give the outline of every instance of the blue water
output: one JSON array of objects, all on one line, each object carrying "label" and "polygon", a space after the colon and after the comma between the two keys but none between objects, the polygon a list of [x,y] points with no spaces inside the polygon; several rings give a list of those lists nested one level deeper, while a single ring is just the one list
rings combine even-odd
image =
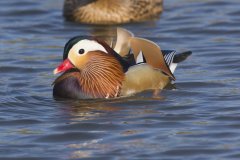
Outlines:
[{"label": "blue water", "polygon": [[31,0],[12,0],[0,2],[0,100],[0,159],[13,160],[95,159],[116,160],[133,159],[198,160],[240,159],[240,51],[240,13],[239,8],[240,2],[236,0],[208,0],[204,1],[198,0],[164,0],[164,11],[159,20],[139,23],[120,25],[130,30],[137,36],[147,38],[156,42],[164,49],[176,49],[177,51],[192,50],[193,54],[190,58],[179,66],[175,74],[176,78],[175,85],[177,89],[166,89],[161,92],[162,98],[156,99],[152,98],[152,92],[148,91],[131,97],[112,100],[67,100],[57,101],[53,99],[51,84],[56,77],[51,73],[61,60],[64,44],[72,37],[78,35],[87,36],[94,35],[107,36],[105,32],[113,27],[85,25],[69,22],[65,22],[62,16],[62,0],[35,1]]}]

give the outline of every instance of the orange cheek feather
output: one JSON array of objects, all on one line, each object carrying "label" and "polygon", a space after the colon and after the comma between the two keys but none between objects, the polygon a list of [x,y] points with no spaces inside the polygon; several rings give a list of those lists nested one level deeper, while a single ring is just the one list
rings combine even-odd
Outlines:
[{"label": "orange cheek feather", "polygon": [[[68,59],[70,60],[72,65],[73,65],[80,70],[82,69],[89,60],[91,53],[91,52],[86,53],[88,54],[80,55],[80,56],[76,54],[75,53],[70,51],[69,56],[68,54]],[[94,54],[93,55],[94,57]]]}]

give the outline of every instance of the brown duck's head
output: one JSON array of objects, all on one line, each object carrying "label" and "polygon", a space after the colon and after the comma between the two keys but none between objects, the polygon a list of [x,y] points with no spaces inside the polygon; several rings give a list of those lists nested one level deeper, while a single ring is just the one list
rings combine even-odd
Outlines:
[{"label": "brown duck's head", "polygon": [[68,71],[71,69],[77,70],[77,75],[78,81],[81,87],[83,92],[94,97],[113,97],[118,94],[118,91],[121,86],[122,82],[124,78],[124,73],[123,66],[120,59],[116,52],[109,46],[105,42],[95,39],[92,40],[88,39],[81,39],[81,37],[74,37],[67,42],[64,49],[63,62],[54,70],[54,74]]}]

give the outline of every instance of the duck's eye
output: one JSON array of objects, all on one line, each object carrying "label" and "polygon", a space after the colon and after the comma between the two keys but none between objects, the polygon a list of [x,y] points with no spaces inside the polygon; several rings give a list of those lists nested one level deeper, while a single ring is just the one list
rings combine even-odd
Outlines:
[{"label": "duck's eye", "polygon": [[78,53],[81,54],[83,54],[85,52],[84,49],[80,49]]}]

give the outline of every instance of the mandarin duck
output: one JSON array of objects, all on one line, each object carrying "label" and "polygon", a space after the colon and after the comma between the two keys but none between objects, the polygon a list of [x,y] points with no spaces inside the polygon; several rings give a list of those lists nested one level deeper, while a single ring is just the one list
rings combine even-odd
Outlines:
[{"label": "mandarin duck", "polygon": [[78,99],[97,98],[111,98],[123,96],[128,96],[147,90],[161,90],[170,82],[175,79],[173,73],[176,68],[178,63],[186,59],[191,53],[191,51],[177,54],[175,50],[161,50],[159,46],[150,40],[134,37],[132,33],[122,28],[117,28],[117,37],[116,44],[114,48],[110,46],[105,42],[96,38],[90,39],[82,39],[82,37],[78,36],[71,39],[67,42],[64,48],[63,58],[63,62],[54,70],[54,74],[64,72],[53,83],[53,96],[57,97]]},{"label": "mandarin duck", "polygon": [[76,21],[77,22],[91,24],[118,24],[122,23],[135,22],[147,20],[155,18],[159,16],[163,9],[162,4],[163,0],[64,0],[63,14],[66,20]]}]

